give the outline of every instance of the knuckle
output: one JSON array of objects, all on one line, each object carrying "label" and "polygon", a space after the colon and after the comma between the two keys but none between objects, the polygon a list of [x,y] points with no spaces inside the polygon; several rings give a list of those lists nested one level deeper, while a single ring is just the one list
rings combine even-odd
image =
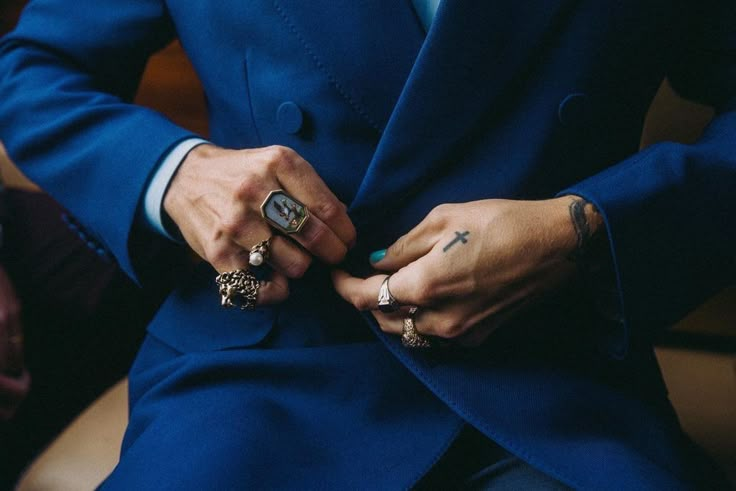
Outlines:
[{"label": "knuckle", "polygon": [[314,213],[324,222],[331,222],[342,214],[344,213],[344,208],[338,203],[331,200],[326,200],[313,208]]},{"label": "knuckle", "polygon": [[456,338],[464,333],[464,329],[462,325],[453,319],[446,319],[440,322],[435,327],[438,336],[448,339]]},{"label": "knuckle", "polygon": [[262,184],[260,180],[253,175],[248,175],[243,178],[236,187],[234,195],[235,201],[249,203],[257,200],[261,196]]},{"label": "knuckle", "polygon": [[305,231],[302,238],[303,244],[306,248],[310,250],[320,243],[326,232],[326,227],[319,225],[321,226],[316,226],[310,227]]},{"label": "knuckle", "polygon": [[447,212],[447,207],[448,209],[449,204],[445,203],[441,203],[433,208],[431,212],[433,214],[437,215],[441,215]]},{"label": "knuckle", "polygon": [[459,323],[452,323],[447,326],[446,333],[449,338],[455,338],[459,337],[465,333],[466,331],[465,327]]},{"label": "knuckle", "polygon": [[412,288],[412,289],[417,305],[427,305],[432,303],[436,295],[436,290],[433,281],[424,274],[420,274],[416,279]]},{"label": "knuckle", "polygon": [[295,153],[291,148],[281,145],[271,145],[269,148],[272,154],[278,159],[290,159]]},{"label": "knuckle", "polygon": [[302,277],[306,272],[311,262],[311,258],[296,257],[287,261],[284,266],[284,273],[287,277],[297,279]]},{"label": "knuckle", "polygon": [[401,257],[405,250],[407,242],[406,236],[405,235],[398,238],[393,244],[389,246],[387,252],[387,256],[396,257]]},{"label": "knuckle", "polygon": [[430,290],[424,285],[418,285],[413,289],[414,296],[414,300],[415,301],[411,302],[421,306],[427,305],[431,303],[432,295]]},{"label": "knuckle", "polygon": [[218,269],[217,266],[225,263],[230,255],[227,247],[220,243],[212,243],[214,244],[204,245],[204,254],[207,261]]},{"label": "knuckle", "polygon": [[237,216],[231,216],[224,219],[220,225],[221,234],[230,237],[237,236],[240,229],[241,222]]},{"label": "knuckle", "polygon": [[443,203],[437,206],[430,212],[429,216],[431,223],[440,226],[444,224],[449,220],[453,213],[454,204]]},{"label": "knuckle", "polygon": [[434,208],[432,212],[437,215],[444,217],[451,215],[453,212],[456,204],[450,203],[443,203],[438,205]]},{"label": "knuckle", "polygon": [[358,294],[353,294],[350,299],[350,303],[354,305],[358,310],[363,311],[371,310],[373,306],[365,297]]},{"label": "knuckle", "polygon": [[288,167],[294,164],[296,155],[295,151],[287,147],[280,145],[273,145],[267,148],[267,165],[276,166],[280,167],[284,166]]},{"label": "knuckle", "polygon": [[289,298],[290,292],[288,282],[276,285],[270,282],[264,282],[261,291],[266,295],[259,296],[258,303],[261,304],[273,304],[282,302]]}]

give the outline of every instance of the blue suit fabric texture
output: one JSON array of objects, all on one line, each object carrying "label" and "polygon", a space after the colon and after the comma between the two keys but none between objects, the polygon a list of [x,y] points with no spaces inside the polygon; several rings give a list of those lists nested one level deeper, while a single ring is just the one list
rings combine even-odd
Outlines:
[{"label": "blue suit fabric texture", "polygon": [[[654,335],[734,278],[736,161],[736,5],[731,1],[650,0],[444,1],[426,35],[408,1],[191,0],[31,0],[18,25],[0,44],[0,137],[22,170],[72,211],[133,277],[145,284],[175,266],[175,246],[140,225],[140,197],[154,168],[173,146],[193,135],[155,112],[129,104],[147,58],[178,35],[206,90],[212,142],[232,149],[284,144],[305,157],[348,208],[358,231],[358,244],[345,264],[354,274],[369,273],[368,253],[392,243],[441,203],[493,198],[538,199],[573,193],[589,199],[605,216],[624,324],[610,331],[581,291],[564,291],[539,302],[473,350],[411,351],[380,331],[370,316],[360,314],[334,294],[327,268],[316,265],[292,286],[286,303],[250,312],[221,310],[209,265],[201,266],[183,276],[149,327],[149,335],[130,374],[130,419],[120,463],[102,489],[240,489],[244,488],[395,489],[411,487],[435,464],[466,423],[542,472],[578,490],[695,489],[707,482],[668,402],[650,343]],[[718,114],[697,144],[660,143],[637,153],[645,113],[664,76],[681,95],[715,106]]]}]

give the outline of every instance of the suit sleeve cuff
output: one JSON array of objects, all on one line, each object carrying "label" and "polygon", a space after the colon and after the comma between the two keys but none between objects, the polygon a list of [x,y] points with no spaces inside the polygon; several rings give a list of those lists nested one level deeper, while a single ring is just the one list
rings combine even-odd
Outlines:
[{"label": "suit sleeve cuff", "polygon": [[209,142],[199,138],[190,138],[183,141],[173,148],[163,159],[150,180],[144,194],[144,205],[143,210],[146,221],[151,228],[160,234],[174,241],[179,241],[171,231],[164,226],[163,213],[163,200],[170,183],[179,167],[191,150],[198,146]]}]

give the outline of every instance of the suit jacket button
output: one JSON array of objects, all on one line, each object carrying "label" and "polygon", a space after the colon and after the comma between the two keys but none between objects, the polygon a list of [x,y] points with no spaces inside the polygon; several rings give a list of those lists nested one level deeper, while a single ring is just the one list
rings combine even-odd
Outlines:
[{"label": "suit jacket button", "polygon": [[564,126],[573,127],[584,125],[588,119],[588,98],[586,94],[582,93],[572,93],[565,97],[560,103],[558,107],[558,117],[560,121]]},{"label": "suit jacket button", "polygon": [[287,134],[297,134],[302,128],[304,119],[302,110],[295,102],[287,101],[280,105],[277,111],[277,119],[280,129]]},{"label": "suit jacket button", "polygon": [[62,220],[67,226],[71,231],[76,232],[78,231],[78,227],[74,220],[66,213],[61,213],[61,216],[60,214]]}]

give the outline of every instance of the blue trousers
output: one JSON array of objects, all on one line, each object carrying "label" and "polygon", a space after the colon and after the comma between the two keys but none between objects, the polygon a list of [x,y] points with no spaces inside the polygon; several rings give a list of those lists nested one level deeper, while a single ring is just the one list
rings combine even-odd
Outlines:
[{"label": "blue trousers", "polygon": [[[219,368],[180,378],[182,371],[186,371],[192,355],[182,355],[149,335],[131,373],[132,429],[126,437],[119,467],[101,488],[106,489],[156,489],[160,486],[193,489],[236,489],[253,485],[266,489],[295,487],[298,482],[309,488],[319,483],[321,489],[343,489],[344,482],[351,481],[351,489],[376,489],[366,474],[374,474],[379,467],[385,468],[381,489],[400,489],[412,484],[418,489],[568,489],[511,454],[462,421],[448,433],[440,426],[425,426],[421,431],[404,435],[403,442],[381,440],[367,453],[360,453],[367,442],[352,437],[315,446],[301,438],[304,428],[288,426],[287,421],[308,421],[312,411],[330,403],[329,399],[318,399],[317,404],[297,415],[286,414],[286,406],[271,404],[265,409],[270,413],[283,413],[279,425],[264,429],[262,438],[254,437],[261,420],[241,408],[254,406],[246,392],[241,392],[242,378],[252,377],[256,366],[246,365],[223,385]],[[451,441],[447,449],[436,454],[434,464],[427,462],[425,474],[409,480],[396,447],[405,444],[411,453],[422,451],[432,441],[433,433],[442,433],[440,440]],[[415,410],[438,403],[430,393],[417,384],[417,392],[403,395],[416,403]],[[305,462],[289,461],[270,447],[277,448],[283,438],[288,438],[288,445],[305,455]],[[316,481],[314,470],[299,468],[312,458],[342,462],[330,470],[321,471]],[[403,430],[406,419],[399,419],[386,435],[388,439]],[[256,392],[266,393],[269,386],[284,383],[270,377]],[[363,468],[360,456],[381,462]],[[224,352],[213,357],[238,358],[235,352]],[[357,458],[342,460],[332,454],[353,455]],[[147,389],[143,381],[150,377],[154,389]],[[405,408],[391,406],[391,412],[405,413]],[[403,371],[397,371],[392,378],[400,383]],[[297,367],[300,361],[295,358],[288,363],[288,367]],[[395,363],[387,352],[382,363]],[[309,373],[302,381],[306,384],[316,375]],[[180,402],[176,406],[167,402],[172,396]],[[246,455],[254,445],[258,452]],[[333,370],[328,377],[338,376]],[[241,395],[232,398],[233,391]]]},{"label": "blue trousers", "polygon": [[462,431],[446,453],[422,480],[417,485],[416,490],[492,490],[496,491],[537,490],[559,491],[572,489],[553,478],[546,475],[494,443],[468,424]]}]

